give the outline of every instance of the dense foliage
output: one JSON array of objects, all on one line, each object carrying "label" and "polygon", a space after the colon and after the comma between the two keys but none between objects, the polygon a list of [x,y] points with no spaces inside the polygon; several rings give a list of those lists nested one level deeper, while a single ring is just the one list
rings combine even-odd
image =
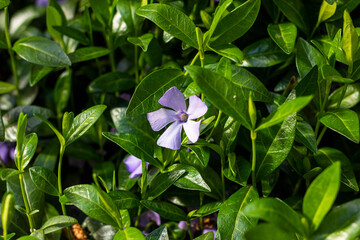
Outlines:
[{"label": "dense foliage", "polygon": [[0,147],[1,239],[209,239],[288,240],[295,239],[322,240],[329,239],[347,240],[360,238],[359,155],[360,49],[359,39],[360,31],[360,0],[67,0],[60,1],[0,0],[0,99]]}]

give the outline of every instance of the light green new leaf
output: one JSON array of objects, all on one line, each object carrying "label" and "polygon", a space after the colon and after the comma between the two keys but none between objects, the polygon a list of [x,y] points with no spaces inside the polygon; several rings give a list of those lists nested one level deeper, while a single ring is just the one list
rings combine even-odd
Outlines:
[{"label": "light green new leaf", "polygon": [[102,114],[105,111],[106,107],[105,105],[96,105],[92,107],[77,115],[74,119],[72,125],[67,134],[65,138],[66,142],[66,145],[69,145],[83,135],[98,119]]},{"label": "light green new leaf", "polygon": [[271,38],[285,53],[290,54],[294,48],[297,35],[297,30],[296,26],[292,23],[282,23],[278,24],[269,24],[267,28],[268,33]]},{"label": "light green new leaf", "polygon": [[188,45],[193,47],[197,49],[198,47],[196,34],[195,25],[191,19],[187,15],[176,8],[169,5],[163,4],[149,4],[137,9],[136,14],[146,18],[152,21],[159,27],[165,31],[169,33],[175,37],[181,40]]},{"label": "light green new leaf", "polygon": [[19,56],[27,61],[32,63],[50,67],[65,67],[71,65],[71,61],[59,45],[52,41],[43,37],[33,36],[31,37],[26,37],[19,40],[14,44],[13,49]]},{"label": "light green new leaf", "polygon": [[359,189],[356,178],[355,177],[352,165],[350,161],[345,154],[338,150],[333,148],[325,147],[320,149],[319,149],[318,153],[314,155],[316,161],[320,167],[324,169],[332,164],[336,161],[340,161],[341,163],[341,182],[356,191],[359,191]]},{"label": "light green new leaf", "polygon": [[49,6],[48,6],[46,10],[46,21],[47,29],[51,36],[55,39],[59,41],[62,41],[62,34],[53,28],[55,26],[61,26],[62,24],[62,18],[61,16],[55,7]]},{"label": "light green new leaf", "polygon": [[152,33],[147,33],[139,37],[128,37],[127,39],[129,42],[142,48],[143,51],[146,52],[150,43],[154,37]]},{"label": "light green new leaf", "polygon": [[115,235],[113,239],[114,240],[145,240],[145,238],[142,232],[138,229],[134,227],[128,227],[123,230],[119,230]]},{"label": "light green new leaf", "polygon": [[1,204],[1,221],[2,225],[3,233],[7,233],[7,230],[11,222],[13,217],[14,217],[15,209],[14,207],[15,201],[13,192],[9,191],[7,191],[4,195],[3,193]]},{"label": "light green new leaf", "polygon": [[106,48],[100,47],[83,47],[85,48],[80,48],[78,49],[74,52],[69,54],[69,57],[72,63],[76,63],[90,60],[98,58],[109,54],[110,52],[110,50]]},{"label": "light green new leaf", "polygon": [[321,115],[320,122],[322,123],[329,128],[333,130],[346,137],[352,141],[356,143],[359,143],[359,118],[356,112],[353,111],[349,109],[331,109],[333,110],[328,110],[322,117]]},{"label": "light green new leaf", "polygon": [[303,96],[305,97],[300,97],[287,101],[283,104],[281,105],[266,118],[262,121],[260,125],[256,128],[256,131],[273,126],[279,123],[280,123],[289,116],[294,113],[299,111],[303,108],[308,104],[309,104],[313,97],[314,96]]},{"label": "light green new leaf", "polygon": [[208,232],[194,239],[195,240],[213,240],[214,238],[214,233],[211,231]]},{"label": "light green new leaf", "polygon": [[[358,82],[354,84],[348,84],[347,86],[343,86],[338,88],[329,96],[328,103],[328,109],[333,109],[338,108],[337,105],[340,100],[340,98],[342,98],[341,103],[339,107],[342,108],[351,108],[357,105],[360,101],[360,83]],[[345,93],[343,96],[343,91],[345,91]]]},{"label": "light green new leaf", "polygon": [[176,206],[170,203],[166,202],[151,201],[147,200],[143,200],[142,199],[141,204],[147,208],[152,210],[156,212],[167,219],[174,221],[182,221],[187,219],[187,216],[183,210]]},{"label": "light green new leaf", "polygon": [[[333,21],[342,18],[345,10],[348,10],[349,13],[353,11],[360,3],[358,0],[337,0],[337,8],[335,14],[328,20]],[[330,0],[334,2],[336,1],[332,0]]]},{"label": "light green new leaf", "polygon": [[145,77],[136,88],[134,93],[131,99],[128,107],[126,111],[126,116],[133,116],[143,114],[154,111],[160,108],[162,106],[157,102],[163,95],[169,89],[174,86],[179,88],[184,80],[182,71],[178,69],[172,69],[163,69],[153,72]]},{"label": "light green new leaf", "polygon": [[244,215],[244,208],[250,204],[253,201],[259,198],[258,194],[255,188],[251,187],[244,187],[239,190],[233,194],[221,205],[218,216],[217,222],[218,230],[217,228],[218,233],[222,239],[233,240],[246,240],[244,235],[246,231],[255,226],[257,222],[257,218],[250,218]]},{"label": "light green new leaf", "polygon": [[30,162],[35,153],[37,146],[38,142],[38,138],[36,134],[37,133],[32,133],[30,134],[29,134],[24,137],[24,141],[22,147],[22,149],[21,166],[19,170],[21,170],[25,169]]},{"label": "light green new leaf", "polygon": [[320,8],[319,17],[318,15],[317,25],[324,21],[325,21],[334,15],[337,7],[337,3],[335,1],[333,4],[329,4],[328,2],[324,0]]},{"label": "light green new leaf", "polygon": [[303,214],[311,220],[312,224],[312,230],[316,230],[319,226],[325,216],[330,209],[336,198],[340,185],[340,162],[336,162],[323,171],[311,184],[307,190],[304,197],[303,204]]},{"label": "light green new leaf", "polygon": [[354,60],[355,54],[358,49],[359,41],[358,36],[356,31],[349,13],[348,10],[345,10],[344,13],[343,35],[342,44],[342,48],[345,54],[345,58],[349,67],[352,73],[352,71]]},{"label": "light green new leaf", "polygon": [[12,84],[2,81],[0,81],[0,94],[4,94],[10,92],[16,88],[16,86]]},{"label": "light green new leaf", "polygon": [[236,63],[242,63],[242,62],[244,55],[242,51],[239,48],[232,44],[225,44],[227,45],[222,45],[213,47],[209,47],[210,49],[216,53],[233,61]]}]

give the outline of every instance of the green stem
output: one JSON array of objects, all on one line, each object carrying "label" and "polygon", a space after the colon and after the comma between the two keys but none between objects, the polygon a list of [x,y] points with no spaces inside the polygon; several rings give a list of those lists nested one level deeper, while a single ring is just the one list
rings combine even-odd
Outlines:
[{"label": "green stem", "polygon": [[19,80],[17,72],[16,61],[15,63],[14,53],[12,49],[12,45],[9,32],[9,18],[8,7],[5,7],[4,9],[5,21],[5,36],[8,50],[9,56],[10,54],[11,66],[15,82],[16,91],[17,95],[17,100],[19,106],[20,101],[19,84]]},{"label": "green stem", "polygon": [[20,186],[24,203],[26,211],[26,213],[29,223],[30,228],[30,232],[33,232],[34,228],[34,224],[32,216],[29,214],[31,211],[29,203],[27,197],[27,193],[25,189],[24,182],[24,180],[23,173],[20,173],[19,176]]},{"label": "green stem", "polygon": [[137,227],[139,223],[140,219],[140,217],[142,209],[142,205],[141,204],[138,208],[137,216],[134,226]]},{"label": "green stem", "polygon": [[223,111],[219,110],[217,118],[213,128],[212,129],[210,133],[206,139],[206,141],[209,141],[211,136],[212,136],[213,133],[215,128],[218,126],[222,113],[222,112]]},{"label": "green stem", "polygon": [[318,146],[321,141],[327,129],[327,128],[328,127],[324,126],[318,137],[317,142],[317,144]]},{"label": "green stem", "polygon": [[188,228],[188,231],[190,240],[194,239],[193,238],[190,225],[189,221],[186,221],[186,224]]},{"label": "green stem", "polygon": [[[191,63],[190,62],[190,66],[194,65],[197,59],[200,55],[200,52],[198,52],[194,57]],[[187,76],[189,73],[186,71],[184,75],[185,76]]]},{"label": "green stem", "polygon": [[[65,146],[61,145],[60,150],[59,160],[58,167],[58,188],[59,194],[61,197],[63,193],[62,188],[62,177],[61,179],[62,165],[63,157],[65,150]],[[64,204],[62,202],[61,205],[63,215],[66,215],[66,209]]]},{"label": "green stem", "polygon": [[[204,197],[204,192],[200,192],[200,206],[202,206]],[[200,220],[200,229],[202,232],[203,228],[203,218],[201,215]]]},{"label": "green stem", "polygon": [[114,72],[116,71],[115,60],[114,54],[114,50],[112,45],[111,32],[109,34],[105,33],[106,38],[107,46],[110,51],[109,58],[111,67],[111,71]]},{"label": "green stem", "polygon": [[256,173],[255,175],[256,167],[256,133],[253,129],[251,132],[252,148],[252,183],[255,188],[256,188]]}]

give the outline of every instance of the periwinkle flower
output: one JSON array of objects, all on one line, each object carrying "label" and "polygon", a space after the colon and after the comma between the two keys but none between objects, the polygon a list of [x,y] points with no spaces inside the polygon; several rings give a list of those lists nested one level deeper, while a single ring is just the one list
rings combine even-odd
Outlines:
[{"label": "periwinkle flower", "polygon": [[[38,6],[45,6],[45,7],[49,5],[49,1],[51,0],[35,0],[35,5]],[[66,0],[58,0],[59,5],[60,4],[63,4]]]},{"label": "periwinkle flower", "polygon": [[[134,178],[140,176],[142,173],[142,160],[132,155],[131,155],[124,159],[124,162],[128,171],[130,172],[129,178]],[[149,163],[146,162],[146,167],[148,167]]]},{"label": "periwinkle flower", "polygon": [[138,226],[142,228],[146,228],[146,227],[149,223],[154,222],[159,226],[161,225],[161,218],[159,214],[151,210],[147,210],[140,215],[139,224]]},{"label": "periwinkle flower", "polygon": [[13,160],[14,160],[15,144],[16,143],[4,142],[0,142],[0,157],[3,162],[5,165],[8,164],[10,159]]},{"label": "periwinkle flower", "polygon": [[164,95],[157,101],[163,106],[173,109],[173,110],[162,108],[156,111],[147,114],[147,118],[153,130],[158,131],[160,130],[170,123],[172,123],[164,132],[157,141],[157,145],[174,150],[180,149],[181,145],[181,132],[183,127],[186,134],[190,141],[194,143],[198,140],[199,136],[200,121],[196,122],[193,120],[203,116],[207,111],[208,109],[204,102],[201,101],[201,99],[194,95],[189,97],[189,106],[187,109],[184,96],[176,87],[172,87],[164,93]]}]

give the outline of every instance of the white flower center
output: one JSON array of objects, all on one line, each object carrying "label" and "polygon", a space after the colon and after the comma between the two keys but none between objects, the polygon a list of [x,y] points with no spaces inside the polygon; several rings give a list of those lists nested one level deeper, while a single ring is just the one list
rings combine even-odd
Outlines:
[{"label": "white flower center", "polygon": [[180,116],[180,122],[186,122],[188,119],[188,114],[184,113],[181,113]]}]

